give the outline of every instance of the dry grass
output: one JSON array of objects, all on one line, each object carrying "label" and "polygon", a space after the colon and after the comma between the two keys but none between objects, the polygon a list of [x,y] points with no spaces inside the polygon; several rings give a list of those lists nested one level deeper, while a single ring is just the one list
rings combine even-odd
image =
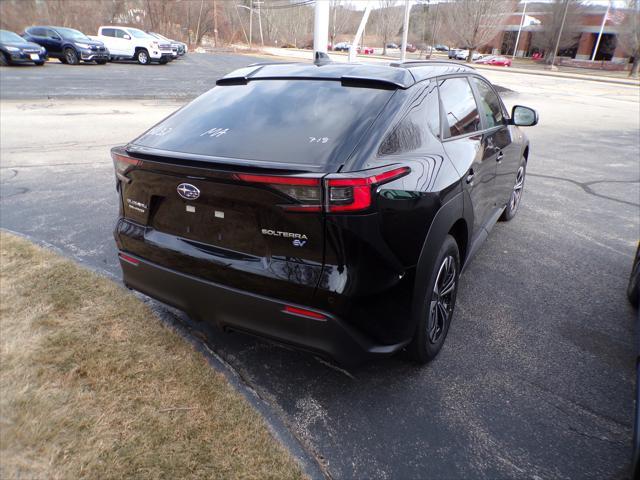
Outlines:
[{"label": "dry grass", "polygon": [[12,235],[0,232],[0,478],[168,478],[302,478],[300,469],[287,452],[269,433],[262,419],[240,395],[233,390],[222,375],[212,370],[200,354],[174,332],[164,326],[140,300],[114,283],[77,266],[70,261]]}]

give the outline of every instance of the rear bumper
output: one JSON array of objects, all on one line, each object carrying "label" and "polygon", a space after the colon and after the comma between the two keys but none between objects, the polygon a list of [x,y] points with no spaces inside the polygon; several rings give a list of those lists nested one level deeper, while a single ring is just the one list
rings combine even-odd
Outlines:
[{"label": "rear bumper", "polygon": [[329,357],[344,365],[353,365],[370,358],[390,355],[404,347],[406,343],[390,345],[378,345],[346,323],[326,312],[319,312],[327,318],[320,320],[282,311],[284,307],[291,304],[207,281],[162,267],[125,252],[137,264],[119,258],[125,285],[182,310],[195,319],[209,321],[218,325],[221,329],[248,333]]},{"label": "rear bumper", "polygon": [[104,51],[84,50],[80,51],[81,60],[85,61],[104,60],[108,60],[110,56],[109,51],[105,50]]}]

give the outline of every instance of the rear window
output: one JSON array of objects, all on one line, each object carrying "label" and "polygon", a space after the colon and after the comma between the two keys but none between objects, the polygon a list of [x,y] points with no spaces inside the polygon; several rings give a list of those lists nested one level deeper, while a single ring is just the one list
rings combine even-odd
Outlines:
[{"label": "rear window", "polygon": [[351,87],[342,86],[339,81],[325,80],[254,80],[245,85],[217,86],[159,124],[134,142],[137,145],[182,153],[313,166],[344,163],[361,137],[393,94],[393,90]]}]

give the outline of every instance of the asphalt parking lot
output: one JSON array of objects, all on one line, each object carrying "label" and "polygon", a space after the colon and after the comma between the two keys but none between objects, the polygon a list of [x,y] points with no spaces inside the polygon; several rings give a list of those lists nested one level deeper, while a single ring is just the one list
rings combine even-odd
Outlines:
[{"label": "asphalt parking lot", "polygon": [[[639,93],[637,87],[491,71],[484,73],[494,82],[513,91],[504,97],[506,103],[530,105],[540,111],[540,125],[527,130],[532,145],[522,206],[514,221],[497,225],[463,277],[454,319],[446,344],[436,360],[424,368],[398,358],[376,361],[346,372],[311,356],[236,334],[225,335],[183,319],[282,420],[330,478],[527,478],[625,478],[630,458],[634,385],[635,338],[634,314],[624,294],[633,254],[640,235]],[[130,140],[195,95],[211,87],[217,77],[231,69],[261,60],[240,56],[192,55],[163,67],[122,64],[4,68],[0,70],[0,226],[53,245],[87,265],[116,276],[120,275],[111,231],[118,210],[109,147]]]}]

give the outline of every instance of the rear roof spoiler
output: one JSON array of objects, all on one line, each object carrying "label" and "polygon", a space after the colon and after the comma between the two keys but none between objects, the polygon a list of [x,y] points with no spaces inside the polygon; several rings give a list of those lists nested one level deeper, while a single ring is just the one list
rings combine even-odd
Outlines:
[{"label": "rear roof spoiler", "polygon": [[399,89],[407,89],[405,85],[386,79],[381,78],[352,76],[346,75],[339,77],[328,77],[310,76],[306,77],[292,76],[266,76],[262,77],[240,76],[225,77],[217,80],[215,84],[220,86],[241,85],[245,85],[252,80],[313,80],[336,81],[341,81],[342,85],[346,86],[392,90]]}]

